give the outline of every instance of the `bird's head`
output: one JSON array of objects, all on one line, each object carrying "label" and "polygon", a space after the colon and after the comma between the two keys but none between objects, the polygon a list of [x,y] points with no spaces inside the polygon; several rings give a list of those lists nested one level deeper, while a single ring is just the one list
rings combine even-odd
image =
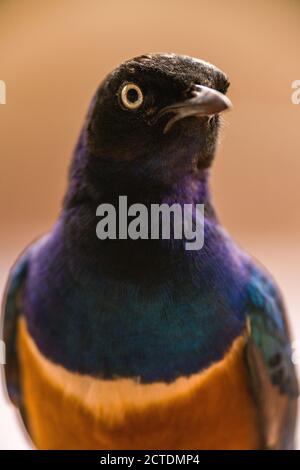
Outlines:
[{"label": "bird's head", "polygon": [[149,178],[153,181],[165,184],[174,183],[189,173],[195,173],[209,167],[215,152],[218,135],[219,121],[219,114],[231,107],[230,101],[225,95],[228,85],[227,77],[222,71],[207,62],[189,57],[172,54],[147,54],[125,62],[112,72],[101,84],[92,103],[85,128],[85,145],[89,160],[88,165],[95,178],[99,174],[105,175],[105,171],[117,172],[124,175],[124,171],[133,174],[135,179]]},{"label": "bird's head", "polygon": [[[173,256],[169,257],[169,249],[184,253],[182,240],[163,243],[159,240],[106,240],[104,245],[95,237],[96,209],[100,203],[112,203],[118,212],[118,195],[127,195],[128,205],[138,202],[148,205],[155,203],[205,203],[206,217],[214,218],[214,212],[210,204],[207,180],[207,169],[210,165],[216,148],[220,113],[230,108],[231,104],[225,94],[228,87],[228,80],[224,73],[209,63],[186,56],[171,54],[148,54],[130,60],[122,64],[103,81],[92,101],[75,153],[71,168],[68,189],[64,202],[65,238],[71,238],[80,248],[80,257],[86,252],[90,265],[101,266],[111,266],[113,276],[123,274],[128,279],[130,265],[133,277],[139,279],[147,272],[147,280],[153,273],[153,281],[158,279],[154,257],[163,266],[162,273],[172,267]],[[96,252],[101,258],[100,264]]]}]

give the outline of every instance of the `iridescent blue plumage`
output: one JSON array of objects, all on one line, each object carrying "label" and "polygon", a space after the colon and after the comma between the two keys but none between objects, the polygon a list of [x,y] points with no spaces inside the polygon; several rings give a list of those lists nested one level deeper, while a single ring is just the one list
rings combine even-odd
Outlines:
[{"label": "iridescent blue plumage", "polygon": [[[225,243],[221,253],[207,239],[206,248],[215,252],[212,256],[204,252],[197,257],[177,254],[176,262],[168,270],[167,275],[151,286],[116,281],[107,277],[100,259],[95,252],[95,262],[99,262],[96,275],[91,275],[80,256],[81,250],[76,250],[70,261],[66,256],[66,245],[56,240],[62,236],[58,225],[55,232],[56,236],[50,236],[33,256],[40,261],[33,264],[27,279],[25,309],[29,330],[43,353],[55,362],[64,364],[68,369],[107,378],[118,377],[139,377],[144,382],[171,381],[180,376],[197,372],[223,357],[234,339],[241,334],[245,325],[247,272],[238,258]],[[220,245],[223,234],[219,233],[216,237]],[[32,289],[38,278],[39,290]],[[62,267],[59,260],[65,260]],[[156,262],[154,255],[152,261]]]},{"label": "iridescent blue plumage", "polygon": [[[149,60],[142,57],[124,64],[103,83],[93,101],[76,149],[70,172],[69,185],[60,217],[50,233],[27,250],[25,271],[24,262],[12,272],[6,305],[4,332],[9,345],[7,379],[10,396],[22,406],[22,392],[16,400],[15,388],[18,383],[18,365],[15,350],[17,318],[22,309],[31,336],[45,357],[71,371],[107,379],[120,378],[138,378],[142,383],[168,382],[200,372],[224,358],[235,340],[243,335],[247,344],[245,355],[249,368],[249,382],[256,396],[264,396],[266,381],[287,399],[287,404],[282,407],[285,424],[284,433],[279,429],[274,442],[269,440],[268,418],[263,420],[266,447],[292,447],[294,427],[293,415],[298,391],[283,306],[273,281],[231,239],[219,223],[212,206],[208,185],[208,168],[214,155],[218,131],[218,117],[188,117],[178,121],[170,133],[164,134],[166,120],[153,124],[153,114],[174,102],[182,103],[183,98],[197,82],[214,89],[220,95],[225,92],[228,85],[225,74],[207,63],[180,56],[156,55]],[[99,240],[96,236],[96,209],[101,202],[116,204],[119,195],[128,195],[128,204],[139,202],[149,207],[151,203],[205,204],[205,237],[203,249],[196,251],[185,251],[184,240]],[[135,80],[145,92],[144,109],[131,114],[120,106],[117,97],[121,83]],[[262,402],[259,413],[264,418],[266,407]],[[185,100],[183,106],[191,106],[191,100]]]}]

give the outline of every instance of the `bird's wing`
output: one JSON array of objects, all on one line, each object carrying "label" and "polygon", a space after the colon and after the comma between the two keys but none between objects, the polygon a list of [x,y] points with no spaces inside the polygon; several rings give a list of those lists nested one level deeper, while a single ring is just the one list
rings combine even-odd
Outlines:
[{"label": "bird's wing", "polygon": [[247,343],[246,352],[252,387],[258,408],[261,421],[261,427],[266,448],[279,449],[286,449],[293,448],[297,409],[298,385],[296,373],[292,358],[292,351],[287,323],[284,309],[280,295],[272,280],[257,270],[253,274],[251,283],[249,287],[249,299],[247,320],[249,331],[249,338]]},{"label": "bird's wing", "polygon": [[26,426],[25,412],[20,381],[20,376],[17,346],[17,342],[18,320],[21,313],[21,300],[27,272],[29,264],[29,260],[28,251],[21,256],[12,269],[9,278],[6,289],[6,293],[3,306],[3,329],[2,336],[5,344],[6,356],[6,363],[4,368],[4,372],[8,396],[14,404],[19,409]]}]

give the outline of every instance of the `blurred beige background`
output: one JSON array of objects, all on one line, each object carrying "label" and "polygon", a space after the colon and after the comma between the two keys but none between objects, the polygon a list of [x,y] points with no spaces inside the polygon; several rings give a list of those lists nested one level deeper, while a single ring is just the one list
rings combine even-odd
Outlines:
[{"label": "blurred beige background", "polygon": [[[147,1],[129,0],[125,2],[113,0],[29,0],[22,2],[15,0],[0,0],[0,80],[5,80],[7,88],[7,105],[0,105],[0,218],[1,222],[0,265],[0,282],[2,290],[9,268],[20,251],[34,238],[50,228],[58,213],[66,182],[66,175],[71,153],[90,99],[100,81],[110,70],[123,60],[145,52],[168,51],[196,56],[212,62],[228,73],[231,81],[229,95],[234,104],[233,112],[226,114],[220,149],[213,168],[212,181],[216,206],[224,224],[239,242],[266,265],[281,285],[290,314],[295,338],[300,339],[299,267],[300,263],[299,237],[300,233],[300,107],[291,103],[291,83],[300,77],[300,0],[254,0],[250,1],[226,0],[183,0]],[[0,448],[27,448],[28,444],[20,432],[11,410],[0,397]]]}]

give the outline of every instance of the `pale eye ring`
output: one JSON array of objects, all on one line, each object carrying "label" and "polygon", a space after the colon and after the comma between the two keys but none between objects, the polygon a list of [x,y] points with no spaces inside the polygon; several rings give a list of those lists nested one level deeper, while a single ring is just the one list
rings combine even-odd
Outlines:
[{"label": "pale eye ring", "polygon": [[133,110],[138,108],[142,105],[143,101],[143,94],[139,86],[133,83],[126,83],[126,84],[122,86],[120,96],[122,104],[128,109],[129,109]]}]

